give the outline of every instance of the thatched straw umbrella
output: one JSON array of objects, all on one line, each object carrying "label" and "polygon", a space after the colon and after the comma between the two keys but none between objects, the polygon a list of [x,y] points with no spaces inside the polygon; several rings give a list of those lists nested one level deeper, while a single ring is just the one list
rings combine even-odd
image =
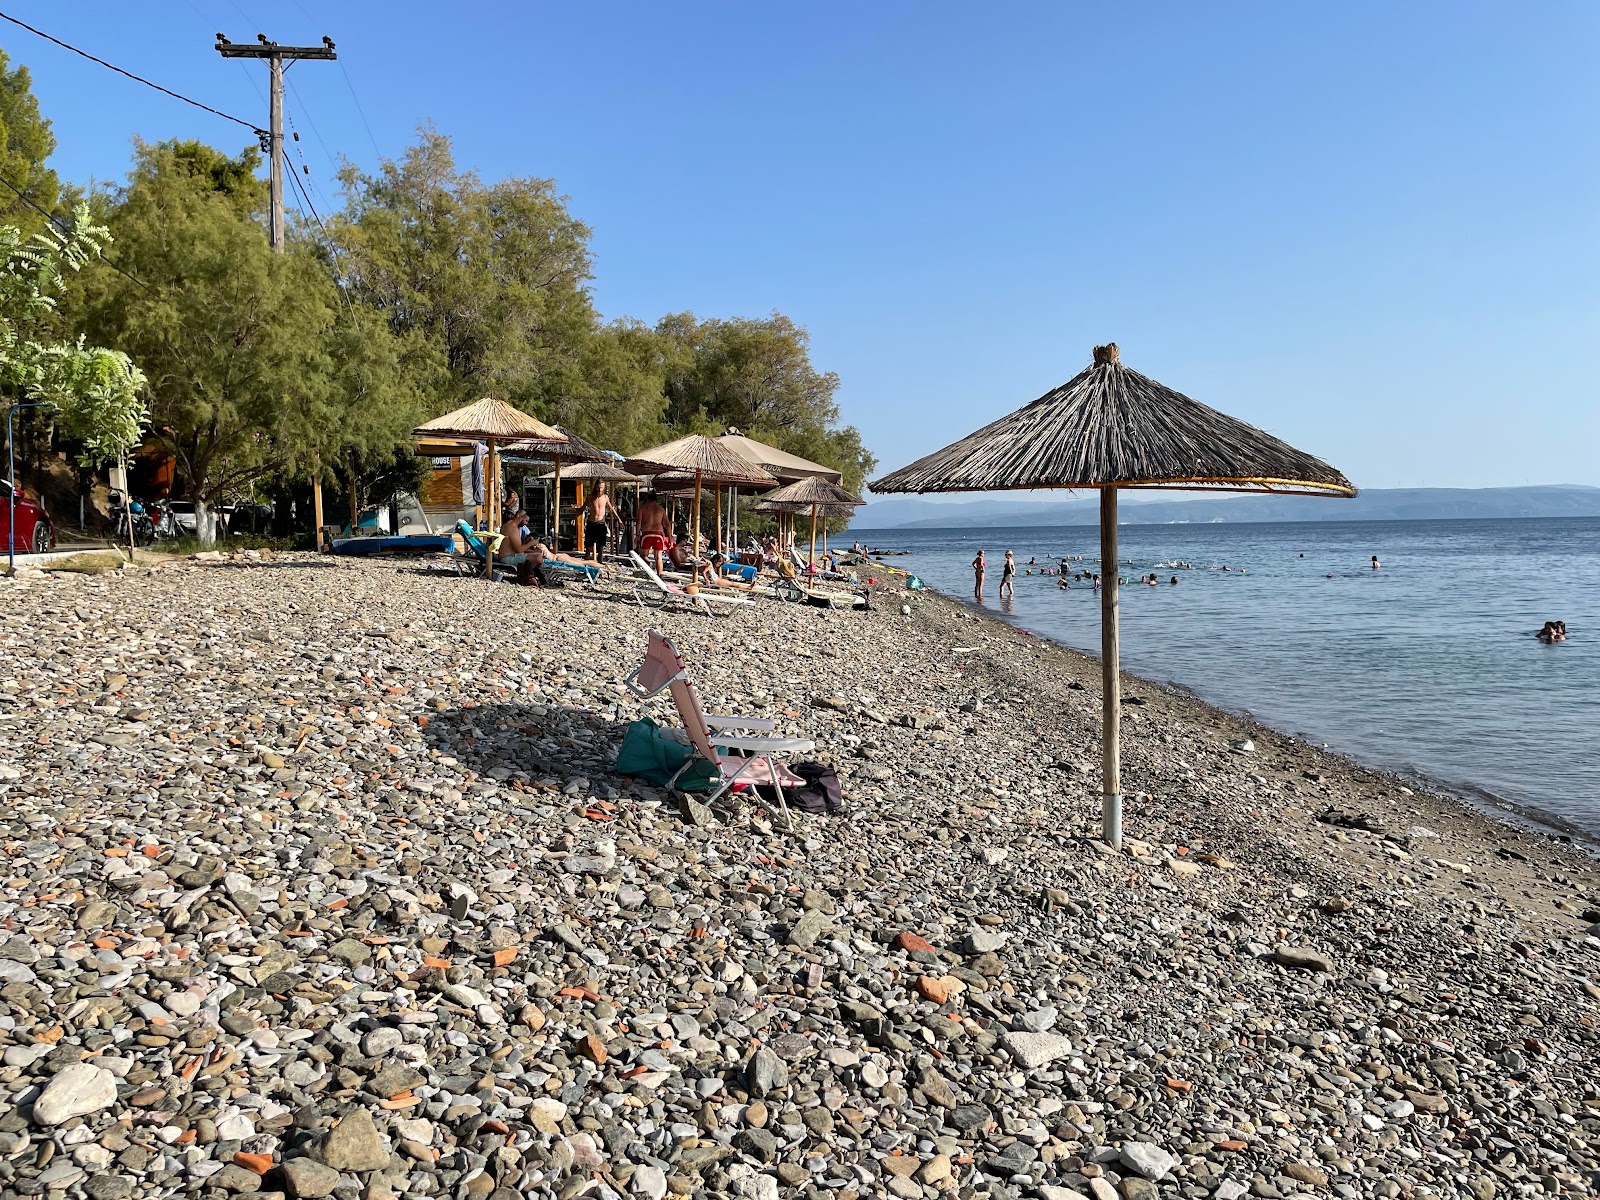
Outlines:
[{"label": "thatched straw umbrella", "polygon": [[690,434],[670,442],[634,454],[626,460],[626,467],[637,474],[658,475],[670,473],[692,475],[694,484],[692,553],[698,553],[701,490],[704,483],[709,482],[714,485],[775,484],[776,480],[764,470],[747,462],[711,438],[696,434]]},{"label": "thatched straw umbrella", "polygon": [[[715,440],[748,462],[761,468],[783,484],[793,483],[805,478],[819,478],[835,484],[842,484],[842,473],[838,470],[791,453],[744,435],[736,428],[731,428]],[[738,525],[738,487],[729,487],[732,503],[732,525],[736,536]]]},{"label": "thatched straw umbrella", "polygon": [[1351,497],[1357,489],[1336,469],[1270,435],[1170,389],[1122,365],[1117,345],[1095,346],[1092,365],[1060,387],[961,440],[869,484],[875,493],[913,493],[1094,487],[1101,490],[1102,639],[1103,837],[1113,848],[1121,846],[1120,698],[1117,566],[1117,493],[1120,488],[1169,488]]},{"label": "thatched straw umbrella", "polygon": [[[419,438],[446,437],[485,441],[488,446],[486,505],[489,514],[499,514],[499,472],[497,443],[529,438],[565,445],[569,439],[557,429],[494,397],[486,397],[427,422],[412,431]],[[492,541],[486,566],[492,579]]]},{"label": "thatched straw umbrella", "polygon": [[559,551],[560,490],[563,462],[608,462],[609,458],[605,452],[586,440],[560,426],[554,426],[560,440],[533,438],[524,439],[507,446],[507,451],[519,457],[552,462],[554,466],[553,509],[551,539],[553,548]]},{"label": "thatched straw umbrella", "polygon": [[776,490],[763,497],[762,507],[793,506],[794,511],[810,511],[811,518],[808,566],[814,568],[815,559],[817,522],[819,511],[830,513],[847,512],[852,508],[861,505],[865,502],[841,487],[815,477],[809,477]]}]

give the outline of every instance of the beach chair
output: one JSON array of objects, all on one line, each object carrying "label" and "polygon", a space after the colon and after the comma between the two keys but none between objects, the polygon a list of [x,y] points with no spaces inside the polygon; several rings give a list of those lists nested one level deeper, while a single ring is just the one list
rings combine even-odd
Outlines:
[{"label": "beach chair", "polygon": [[[641,666],[626,678],[625,687],[642,700],[669,691],[691,745],[700,759],[716,767],[720,778],[703,802],[709,805],[738,784],[773,786],[787,826],[793,826],[784,796],[784,788],[803,786],[806,780],[785,768],[779,758],[815,749],[813,739],[770,736],[776,725],[772,719],[708,714],[703,708],[684,658],[670,639],[652,628]],[[668,782],[669,789],[688,766],[688,762]]]},{"label": "beach chair", "polygon": [[[517,575],[516,563],[504,563],[498,554],[498,547],[503,540],[503,534],[473,530],[465,520],[457,520],[455,529],[466,545],[465,552],[452,552],[451,559],[458,573],[464,575],[482,575],[489,546],[493,545],[497,551],[494,567],[496,580]],[[545,582],[582,582],[590,586],[598,586],[601,575],[600,567],[592,564],[578,564],[546,559],[540,566],[541,579]]]},{"label": "beach chair", "polygon": [[[467,576],[483,576],[490,546],[497,548],[504,538],[500,533],[474,530],[466,520],[462,519],[455,523],[455,532],[461,537],[465,550],[451,552],[451,563],[458,575]],[[515,566],[503,566],[497,556],[494,567],[495,579],[516,575]]]},{"label": "beach chair", "polygon": [[[703,588],[696,593],[690,593],[683,587],[664,581],[637,552],[629,551],[633,566],[646,577],[636,584],[635,597],[642,607],[660,608],[672,602],[684,603],[706,615],[716,615],[720,611],[724,613],[737,606],[753,606],[753,601],[747,598],[722,595]],[[727,606],[720,610],[712,606],[719,605]]]}]

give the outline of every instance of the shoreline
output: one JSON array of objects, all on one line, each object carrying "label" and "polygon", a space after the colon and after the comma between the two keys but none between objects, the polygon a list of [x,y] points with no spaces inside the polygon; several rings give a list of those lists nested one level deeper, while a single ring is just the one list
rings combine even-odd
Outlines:
[{"label": "shoreline", "polygon": [[[1310,740],[1311,735],[1283,730],[1245,708],[1234,708],[1201,695],[1197,685],[1143,675],[1124,668],[1123,677],[1171,694],[1184,696],[1196,704],[1239,721],[1242,725],[1297,742],[1343,761],[1349,768],[1376,773],[1393,781],[1395,785],[1458,806],[1496,824],[1560,841],[1600,861],[1600,833],[1588,832],[1564,818],[1531,805],[1511,801],[1469,782],[1453,782],[1434,777],[1419,769],[1399,770],[1363,761],[1358,751],[1320,746]],[[968,612],[1028,637],[1034,638],[1094,665],[1097,682],[1100,671],[1100,656],[1025,627],[1022,623],[958,595],[925,583],[924,590]]]},{"label": "shoreline", "polygon": [[[1541,1189],[1592,1197],[1600,1147],[1593,1051],[1600,1010],[1600,870],[1570,846],[1515,829],[1160,685],[1126,677],[1124,852],[1099,843],[1098,663],[936,594],[880,591],[870,612],[762,603],[721,618],[638,606],[627,587],[525,589],[430,572],[425,564],[249,553],[99,575],[23,576],[0,587],[0,829],[11,862],[0,892],[0,1191],[120,1200],[243,1195],[694,1200],[1237,1200],[1241,1197],[1481,1199]],[[710,811],[615,771],[617,745],[640,717],[678,725],[670,700],[639,701],[625,686],[654,627],[676,640],[710,711],[766,717],[838,770],[846,811],[785,822],[757,797],[736,797]]]}]

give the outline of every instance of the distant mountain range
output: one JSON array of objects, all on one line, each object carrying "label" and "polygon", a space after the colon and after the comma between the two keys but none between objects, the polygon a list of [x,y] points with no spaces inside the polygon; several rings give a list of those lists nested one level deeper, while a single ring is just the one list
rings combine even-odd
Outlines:
[{"label": "distant mountain range", "polygon": [[[1143,499],[1156,493],[1125,492],[1118,515],[1123,524],[1461,519],[1536,517],[1600,517],[1600,488],[1573,484],[1474,489],[1430,488],[1371,489],[1349,500],[1317,497],[1225,494],[1183,500]],[[1090,495],[1064,502],[984,499],[961,503],[937,503],[905,496],[874,500],[858,511],[850,529],[997,527],[1096,524],[1099,498]]]}]

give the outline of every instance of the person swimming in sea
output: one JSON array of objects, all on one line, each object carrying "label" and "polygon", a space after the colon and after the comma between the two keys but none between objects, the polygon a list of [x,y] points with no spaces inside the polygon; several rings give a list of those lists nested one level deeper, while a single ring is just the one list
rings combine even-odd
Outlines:
[{"label": "person swimming in sea", "polygon": [[1564,621],[1556,621],[1550,620],[1545,622],[1543,626],[1536,636],[1542,642],[1549,644],[1566,641],[1567,637],[1566,629]]},{"label": "person swimming in sea", "polygon": [[1171,586],[1177,586],[1179,582],[1178,577],[1175,575],[1171,577],[1169,582]]},{"label": "person swimming in sea", "polygon": [[1378,556],[1374,555],[1371,558],[1371,570],[1379,570],[1381,565]]}]

